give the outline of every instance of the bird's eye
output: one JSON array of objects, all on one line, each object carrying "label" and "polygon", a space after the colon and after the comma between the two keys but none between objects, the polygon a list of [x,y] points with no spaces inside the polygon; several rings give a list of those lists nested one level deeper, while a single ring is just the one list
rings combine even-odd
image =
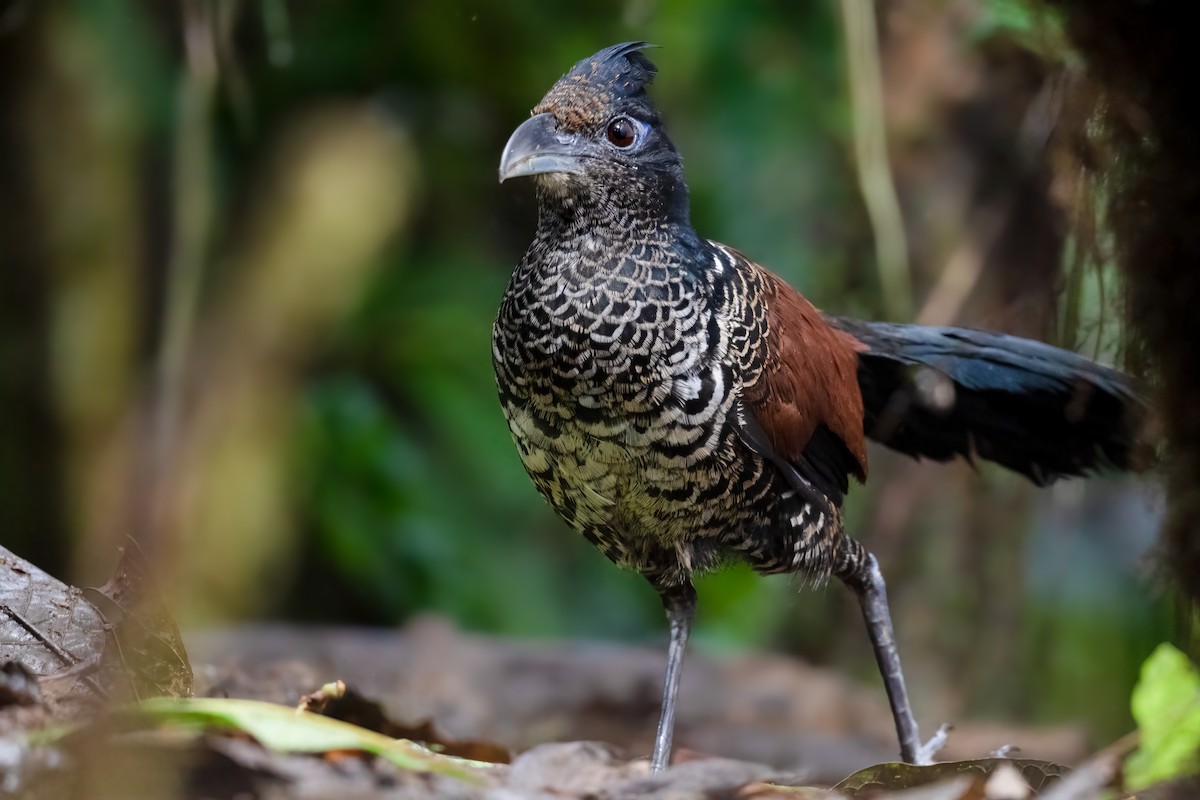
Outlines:
[{"label": "bird's eye", "polygon": [[622,149],[627,149],[635,143],[637,136],[637,126],[629,117],[619,116],[609,122],[606,131],[606,135],[609,142],[616,147]]}]

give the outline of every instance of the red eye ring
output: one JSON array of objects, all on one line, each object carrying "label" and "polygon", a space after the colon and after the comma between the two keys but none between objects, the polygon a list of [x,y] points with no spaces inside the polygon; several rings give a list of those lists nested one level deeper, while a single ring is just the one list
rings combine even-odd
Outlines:
[{"label": "red eye ring", "polygon": [[614,146],[620,149],[627,149],[635,143],[637,136],[637,128],[632,120],[624,116],[617,116],[607,124],[606,134],[608,141]]}]

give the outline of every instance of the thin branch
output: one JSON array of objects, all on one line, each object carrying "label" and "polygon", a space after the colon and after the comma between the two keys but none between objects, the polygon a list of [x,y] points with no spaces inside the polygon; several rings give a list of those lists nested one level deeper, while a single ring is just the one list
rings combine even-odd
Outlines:
[{"label": "thin branch", "polygon": [[173,239],[167,270],[163,333],[156,355],[148,449],[144,457],[145,473],[139,476],[142,486],[135,488],[135,497],[141,497],[142,513],[135,521],[134,538],[150,553],[167,471],[179,424],[185,374],[200,297],[213,216],[211,119],[218,76],[218,67],[213,25],[213,7],[205,0],[183,0],[183,35],[187,65],[180,80],[173,158]]},{"label": "thin branch", "polygon": [[893,319],[905,319],[911,314],[912,286],[905,229],[888,157],[880,62],[873,0],[840,0],[844,24],[853,118],[853,135],[860,188],[873,231],[884,310]]}]

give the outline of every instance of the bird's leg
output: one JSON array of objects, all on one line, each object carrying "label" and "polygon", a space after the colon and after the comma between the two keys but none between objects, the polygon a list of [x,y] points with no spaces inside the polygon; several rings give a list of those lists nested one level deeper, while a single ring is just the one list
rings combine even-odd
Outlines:
[{"label": "bird's leg", "polygon": [[921,743],[917,724],[911,709],[902,671],[887,599],[885,583],[875,557],[852,539],[846,538],[841,541],[842,550],[834,573],[855,592],[858,597],[876,659],[888,696],[900,744],[902,760],[912,764],[930,764],[934,754],[944,746],[948,730],[944,725],[928,743]]},{"label": "bird's leg", "polygon": [[696,593],[690,581],[683,584],[667,587],[657,586],[669,621],[670,636],[661,710],[651,762],[651,771],[655,773],[663,771],[668,764],[671,751],[676,709],[676,699],[680,681],[682,662],[696,607]]}]

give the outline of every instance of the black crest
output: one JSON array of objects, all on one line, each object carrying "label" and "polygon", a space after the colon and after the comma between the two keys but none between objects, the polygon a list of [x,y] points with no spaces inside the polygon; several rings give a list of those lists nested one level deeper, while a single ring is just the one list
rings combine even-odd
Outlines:
[{"label": "black crest", "polygon": [[657,68],[641,51],[654,46],[646,42],[639,41],[622,43],[610,46],[576,63],[564,78],[580,80],[598,89],[606,89],[622,96],[630,96],[640,93],[650,84],[657,73]]}]

